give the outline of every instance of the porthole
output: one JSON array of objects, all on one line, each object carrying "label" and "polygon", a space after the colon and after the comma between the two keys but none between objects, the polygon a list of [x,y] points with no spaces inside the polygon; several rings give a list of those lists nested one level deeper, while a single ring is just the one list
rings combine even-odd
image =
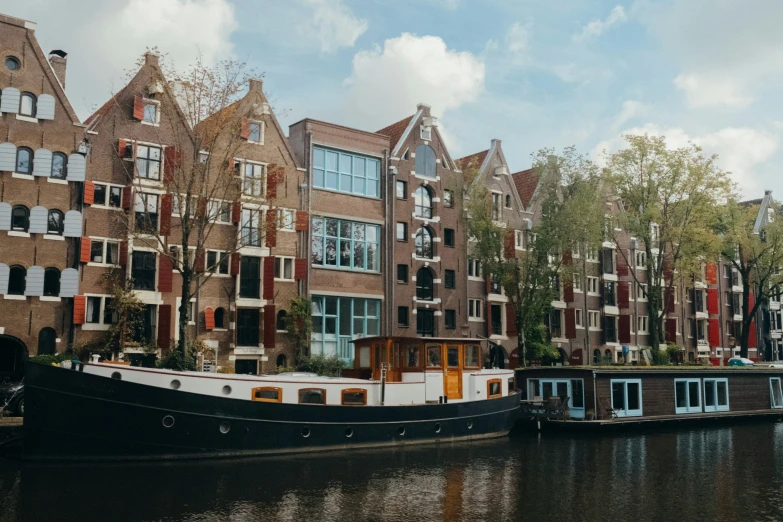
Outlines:
[{"label": "porthole", "polygon": [[225,385],[222,389],[223,396],[224,395],[230,395],[232,391],[232,389],[229,385]]},{"label": "porthole", "polygon": [[18,70],[21,66],[19,59],[13,56],[9,56],[5,58],[5,64],[6,68],[12,71],[14,71]]},{"label": "porthole", "polygon": [[473,422],[474,421],[470,420],[468,421],[467,422],[467,427],[470,431],[473,427]]},{"label": "porthole", "polygon": [[222,434],[226,434],[230,431],[231,427],[230,423],[226,422],[222,422],[219,427],[220,431]]},{"label": "porthole", "polygon": [[346,438],[351,438],[353,435],[353,429],[349,427],[345,429],[345,434]]},{"label": "porthole", "polygon": [[174,417],[170,415],[165,415],[162,420],[162,425],[166,428],[170,428],[174,426],[175,421]]},{"label": "porthole", "polygon": [[171,389],[176,390],[180,389],[181,383],[178,379],[175,379],[171,381],[170,385]]},{"label": "porthole", "polygon": [[440,423],[436,423],[434,429],[435,433],[438,434],[441,432],[441,425]]},{"label": "porthole", "polygon": [[397,431],[400,436],[405,436],[406,432],[406,430],[404,426],[400,426]]},{"label": "porthole", "polygon": [[116,371],[111,374],[111,378],[113,379],[120,380],[122,379],[120,372],[116,372]]},{"label": "porthole", "polygon": [[311,434],[310,428],[309,427],[305,427],[301,429],[301,434],[303,438],[308,438]]}]

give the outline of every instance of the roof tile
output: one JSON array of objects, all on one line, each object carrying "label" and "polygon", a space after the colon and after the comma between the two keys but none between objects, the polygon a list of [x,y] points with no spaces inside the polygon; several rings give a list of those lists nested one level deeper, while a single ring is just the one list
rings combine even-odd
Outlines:
[{"label": "roof tile", "polygon": [[539,178],[536,174],[533,168],[514,173],[512,175],[513,180],[522,202],[525,208],[529,207],[533,195],[539,183]]},{"label": "roof tile", "polygon": [[391,148],[394,149],[397,143],[401,138],[413,115],[411,115],[401,120],[378,131],[376,133],[381,135],[388,136],[391,142]]}]

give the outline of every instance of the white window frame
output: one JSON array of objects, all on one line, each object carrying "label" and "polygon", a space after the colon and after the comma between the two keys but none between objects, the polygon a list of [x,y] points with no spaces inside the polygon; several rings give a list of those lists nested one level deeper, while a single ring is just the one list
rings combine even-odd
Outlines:
[{"label": "white window frame", "polygon": [[111,298],[111,295],[103,294],[84,294],[87,299],[92,298],[96,298],[100,299],[99,312],[99,321],[95,323],[87,321],[86,311],[87,301],[85,303],[85,323],[79,326],[82,330],[91,331],[105,331],[110,329],[111,325],[104,322],[105,307],[106,305],[105,300]]},{"label": "white window frame", "polygon": [[645,315],[641,315],[637,317],[637,334],[645,334],[649,333],[648,330],[648,317]]},{"label": "white window frame", "polygon": [[265,125],[264,121],[258,120],[249,120],[248,125],[258,124],[259,128],[260,140],[254,140],[250,139],[250,134],[248,134],[248,143],[257,144],[263,145],[265,138]]},{"label": "white window frame", "polygon": [[587,276],[587,287],[588,295],[595,296],[600,295],[599,290],[599,278],[592,276]]},{"label": "white window frame", "polygon": [[637,294],[637,300],[645,302],[648,301],[647,293],[648,287],[649,286],[645,283],[638,283],[636,290]]},{"label": "white window frame", "polygon": [[[704,411],[707,412],[728,411],[730,410],[729,401],[729,395],[728,378],[704,378],[702,386],[703,403]],[[707,406],[707,382],[709,381],[714,383],[713,392],[713,406]],[[722,383],[725,384],[725,405],[720,405],[719,400],[718,383]]]},{"label": "white window frame", "polygon": [[646,252],[644,251],[637,250],[635,254],[635,267],[638,268],[643,267],[641,268],[646,267]]},{"label": "white window frame", "polygon": [[[642,379],[610,379],[610,399],[612,407],[616,412],[618,417],[643,416],[643,406]],[[638,384],[638,399],[639,409],[627,410],[628,402],[628,384]],[[622,383],[624,387],[624,405],[614,405],[614,399],[613,388],[615,383]]]},{"label": "white window frame", "polygon": [[[274,277],[275,281],[288,281],[286,282],[294,281],[294,274],[295,268],[294,257],[284,256],[275,256],[274,271]],[[291,278],[284,278],[285,269],[285,265],[290,262],[290,270]],[[279,266],[278,264],[278,260],[280,260]]]},{"label": "white window frame", "polygon": [[514,230],[515,236],[515,249],[523,251],[526,249],[525,244],[525,232],[522,230]]},{"label": "white window frame", "polygon": [[[123,186],[121,185],[107,183],[101,182],[94,182],[94,186],[100,185],[106,187],[106,195],[105,202],[102,204],[94,203],[90,205],[90,207],[97,208],[121,211],[123,210]],[[109,205],[111,189],[116,188],[120,189],[120,201],[119,206],[116,207]]]},{"label": "white window frame", "polygon": [[468,278],[470,280],[479,281],[483,281],[481,275],[475,275],[481,272],[481,268],[480,264],[477,259],[468,258],[467,263],[473,265],[472,269],[474,275],[469,275]]},{"label": "white window frame", "polygon": [[484,304],[482,299],[468,299],[468,313],[469,321],[478,321],[483,322],[484,318],[483,309]]},{"label": "white window frame", "polygon": [[[216,253],[216,257],[217,263],[214,270],[211,272],[213,276],[226,277],[230,277],[230,265],[231,263],[230,258],[230,254],[226,251],[214,249],[207,249],[205,253],[205,262],[207,270],[210,266],[209,261],[209,253]],[[223,257],[228,258],[226,265],[226,272],[224,273],[220,272],[220,262]]]},{"label": "white window frame", "polygon": [[[146,98],[143,98],[144,110],[144,115],[141,121],[142,124],[153,126],[160,126],[160,112],[161,114],[160,105],[160,101]],[[143,118],[146,116],[146,109],[147,105],[155,105],[155,115],[154,122],[147,121]]]},{"label": "white window frame", "polygon": [[[296,211],[292,209],[282,208],[277,208],[277,230],[295,232],[295,225]],[[286,216],[289,218],[286,221]]]},{"label": "white window frame", "polygon": [[[674,379],[674,396],[675,414],[702,413],[702,386],[701,379],[695,378],[683,378],[679,379]],[[678,383],[685,383],[685,407],[677,407],[677,387]],[[690,384],[697,384],[698,394],[698,404],[691,407]]]},{"label": "white window frame", "polygon": [[[121,241],[116,239],[108,238],[90,237],[91,244],[90,261],[86,264],[90,266],[113,267],[120,266],[120,262],[114,263],[107,263],[105,262],[108,245],[108,243],[117,243],[117,256],[119,259],[119,250]],[[102,262],[96,262],[92,261],[92,244],[97,242],[102,243],[102,252],[101,256]]]},{"label": "white window frame", "polygon": [[580,329],[584,329],[584,322],[583,315],[584,313],[582,309],[578,308],[576,309],[575,310],[575,327]]},{"label": "white window frame", "polygon": [[432,141],[432,127],[430,126],[421,125],[420,128],[420,138],[423,140],[428,141]]},{"label": "white window frame", "polygon": [[[232,224],[231,213],[232,215],[232,207],[231,209],[232,202],[218,199],[210,199],[208,202],[208,209],[207,209],[209,220],[219,224]],[[229,204],[229,210],[225,220],[220,219],[223,215],[220,211],[220,207],[224,204]]]},{"label": "white window frame", "polygon": [[571,283],[572,284],[572,288],[575,293],[583,293],[582,282],[582,278],[580,273],[575,273]]},{"label": "white window frame", "polygon": [[586,250],[585,257],[586,261],[589,262],[594,263],[598,263],[598,254],[597,250],[593,247],[588,247]]},{"label": "white window frame", "polygon": [[598,310],[588,310],[588,326],[590,331],[601,331],[600,311]]}]

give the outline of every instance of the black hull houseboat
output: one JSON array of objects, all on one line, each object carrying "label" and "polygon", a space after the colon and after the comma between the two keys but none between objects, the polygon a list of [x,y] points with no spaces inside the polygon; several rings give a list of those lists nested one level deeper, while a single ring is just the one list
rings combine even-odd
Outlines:
[{"label": "black hull houseboat", "polygon": [[[703,368],[688,366],[652,367],[538,367],[517,370],[517,382],[526,397],[523,403],[531,414],[522,416],[529,420],[554,420],[543,425],[560,427],[581,428],[640,425],[649,425],[662,422],[689,423],[711,420],[726,421],[751,418],[764,418],[777,419],[783,417],[783,369],[758,365],[754,367]],[[559,404],[567,404],[568,415],[547,416],[547,410],[556,411]]]},{"label": "black hull houseboat", "polygon": [[481,347],[478,340],[379,338],[356,340],[356,365],[339,378],[320,377],[313,374],[294,373],[265,376],[229,375],[161,370],[100,363],[71,363],[69,368],[28,364],[25,385],[27,403],[23,445],[26,459],[137,459],[227,457],[305,452],[347,448],[388,446],[490,438],[508,435],[518,417],[520,394],[515,388],[513,371],[481,368]]}]

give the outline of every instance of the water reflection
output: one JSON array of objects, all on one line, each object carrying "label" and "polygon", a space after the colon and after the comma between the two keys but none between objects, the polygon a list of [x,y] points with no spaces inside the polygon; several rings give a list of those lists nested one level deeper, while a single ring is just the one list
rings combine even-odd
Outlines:
[{"label": "water reflection", "polygon": [[0,520],[160,520],[173,521],[196,520],[390,520],[594,520],[598,519],[653,520],[671,519],[690,520],[780,519],[783,515],[783,424],[761,424],[727,428],[597,437],[520,436],[486,443],[312,456],[246,460],[124,465],[33,466],[0,460]]}]

